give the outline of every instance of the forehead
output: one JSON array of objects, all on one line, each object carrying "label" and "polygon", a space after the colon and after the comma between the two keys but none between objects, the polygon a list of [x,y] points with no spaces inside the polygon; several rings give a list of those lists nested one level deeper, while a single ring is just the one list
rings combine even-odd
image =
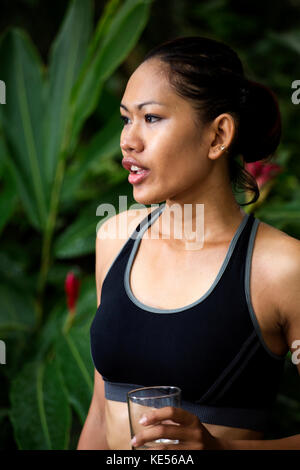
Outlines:
[{"label": "forehead", "polygon": [[187,102],[177,95],[170,85],[167,77],[166,68],[166,64],[164,64],[160,61],[156,59],[151,59],[141,64],[134,72],[129,79],[122,98],[122,103],[129,106],[148,101],[158,101],[168,106],[177,105],[181,102]]}]

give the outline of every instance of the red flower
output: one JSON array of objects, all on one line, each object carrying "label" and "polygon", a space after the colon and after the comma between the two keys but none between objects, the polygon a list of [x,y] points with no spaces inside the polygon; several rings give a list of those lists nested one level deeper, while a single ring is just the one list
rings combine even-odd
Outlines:
[{"label": "red flower", "polygon": [[65,284],[65,290],[67,298],[67,303],[69,311],[73,314],[75,311],[76,304],[79,292],[80,282],[73,272],[69,272],[66,277]]},{"label": "red flower", "polygon": [[259,188],[260,188],[267,182],[272,179],[279,173],[282,171],[282,167],[280,165],[272,163],[268,163],[264,164],[263,163],[258,161],[259,162],[246,163],[245,165],[245,169],[255,178]]}]

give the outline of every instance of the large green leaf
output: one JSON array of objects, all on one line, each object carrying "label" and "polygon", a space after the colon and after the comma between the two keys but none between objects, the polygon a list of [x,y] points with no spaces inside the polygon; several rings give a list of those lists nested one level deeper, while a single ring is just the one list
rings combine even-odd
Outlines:
[{"label": "large green leaf", "polygon": [[58,258],[71,258],[75,256],[80,256],[91,253],[94,249],[95,245],[96,229],[96,216],[92,217],[90,214],[79,215],[79,218],[70,226],[56,239],[53,250],[54,250],[54,255]]},{"label": "large green leaf", "polygon": [[81,66],[86,56],[89,39],[92,27],[92,14],[93,12],[91,0],[72,0],[58,35],[53,44],[51,49],[49,69],[49,85],[47,104],[47,118],[45,121],[45,163],[48,182],[51,186],[54,177],[58,159],[63,144],[63,140],[66,136],[67,127],[70,123],[69,101],[71,90],[76,79]]},{"label": "large green leaf", "polygon": [[101,196],[101,200],[97,204],[93,203],[85,212],[80,214],[73,224],[70,226],[56,238],[53,249],[55,257],[60,258],[71,258],[77,256],[81,256],[85,254],[93,253],[95,249],[96,232],[99,227],[99,223],[97,212],[97,207],[102,204],[111,204],[115,209],[115,213],[118,213],[119,209],[119,195],[126,196],[127,198],[127,205],[132,203],[132,189],[126,178],[126,181],[113,187]]},{"label": "large green leaf", "polygon": [[31,222],[38,228],[42,228],[45,224],[48,211],[49,194],[47,190],[44,157],[43,129],[41,124],[45,110],[42,76],[42,66],[38,55],[30,40],[25,33],[17,29],[11,29],[5,33],[1,40],[0,47],[1,78],[8,84],[6,91],[6,104],[1,106],[1,123],[5,136],[9,159],[9,163],[15,175],[20,195]]},{"label": "large green leaf", "polygon": [[99,132],[95,134],[91,141],[80,149],[78,153],[78,157],[74,162],[73,166],[69,168],[64,181],[62,191],[61,197],[63,201],[71,200],[90,170],[94,163],[113,158],[120,152],[120,116],[119,111],[116,111],[104,127]]},{"label": "large green leaf", "polygon": [[62,334],[57,335],[56,345],[55,343],[57,357],[60,367],[68,392],[69,402],[73,405],[83,425],[87,414],[93,392],[93,364],[90,351],[90,344],[89,331],[87,327],[79,327],[73,326],[67,334]]},{"label": "large green leaf", "polygon": [[[76,312],[73,325],[68,332],[63,332],[62,323],[56,330],[55,349],[58,361],[68,392],[69,401],[76,411],[82,424],[85,422],[93,391],[93,384],[94,368],[90,351],[90,343],[89,328],[96,310],[96,289],[94,275],[81,282],[78,302],[76,306]],[[65,308],[65,319],[67,312]]]},{"label": "large green leaf", "polygon": [[[136,43],[141,33],[145,26],[149,16],[151,0],[126,0],[113,16],[108,8],[105,12],[105,20],[100,19],[90,47],[88,59],[73,90],[72,97],[73,132],[72,139],[74,146],[74,135],[76,137],[84,121],[94,110],[97,104],[104,82],[122,62]],[[111,10],[115,9],[119,2],[114,0],[109,3]]]},{"label": "large green leaf", "polygon": [[40,330],[32,347],[32,351],[33,357],[37,360],[43,360],[45,356],[49,353],[53,347],[57,333],[62,327],[63,320],[65,313],[66,308],[64,299],[57,299],[55,306],[50,312],[47,312],[47,318],[45,322]]},{"label": "large green leaf", "polygon": [[67,394],[56,359],[49,358],[43,362],[38,361],[27,363],[18,375],[12,382],[10,393],[11,408],[10,417],[13,425],[15,438],[20,450],[62,450],[68,448],[71,419],[71,411],[68,402]]}]

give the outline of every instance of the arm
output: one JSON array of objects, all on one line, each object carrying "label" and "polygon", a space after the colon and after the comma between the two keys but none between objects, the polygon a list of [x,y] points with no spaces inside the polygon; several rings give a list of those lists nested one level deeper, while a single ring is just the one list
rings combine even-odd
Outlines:
[{"label": "arm", "polygon": [[77,450],[110,450],[106,440],[106,428],[104,408],[104,384],[101,376],[95,368],[94,381],[94,392],[89,411],[80,436],[77,447]]},{"label": "arm", "polygon": [[[88,414],[81,433],[76,450],[108,450],[109,448],[106,439],[105,405],[104,386],[103,379],[96,369],[94,369],[94,390]],[[101,299],[101,293],[104,267],[106,263],[105,255],[107,251],[103,246],[106,242],[101,240],[102,231],[106,229],[108,222],[107,220],[99,229],[96,237],[95,258],[95,274],[97,298],[97,307],[100,303]]]}]

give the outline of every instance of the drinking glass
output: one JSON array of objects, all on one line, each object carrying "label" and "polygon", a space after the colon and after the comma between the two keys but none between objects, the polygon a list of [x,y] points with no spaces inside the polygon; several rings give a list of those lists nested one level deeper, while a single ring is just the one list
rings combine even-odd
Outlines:
[{"label": "drinking glass", "polygon": [[[127,398],[129,421],[130,426],[131,438],[143,429],[146,427],[139,422],[143,414],[147,414],[150,410],[170,406],[180,408],[181,404],[181,389],[175,386],[152,386],[150,387],[144,387],[132,390],[127,393]],[[178,444],[179,440],[173,440],[161,438],[154,441],[145,443],[139,447],[132,447],[132,450],[137,450],[146,449],[160,443],[165,443]],[[162,423],[165,424],[179,424],[169,420],[163,420],[163,421],[147,426],[149,428]]]}]

